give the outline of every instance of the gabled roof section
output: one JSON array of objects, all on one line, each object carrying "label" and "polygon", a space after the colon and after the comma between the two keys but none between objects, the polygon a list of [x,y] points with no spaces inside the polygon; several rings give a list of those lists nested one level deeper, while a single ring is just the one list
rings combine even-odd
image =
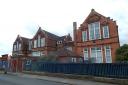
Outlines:
[{"label": "gabled roof section", "polygon": [[23,37],[19,35],[17,35],[17,37],[14,43],[18,41],[26,43],[28,43],[29,39],[30,38]]},{"label": "gabled roof section", "polygon": [[38,30],[36,33],[33,38],[35,38],[38,34],[39,32],[43,32],[44,33],[41,28],[40,26]]},{"label": "gabled roof section", "polygon": [[34,37],[36,37],[36,35],[40,32],[47,36],[57,40],[57,39],[60,37],[47,31],[41,29],[41,28],[40,26],[37,32]]},{"label": "gabled roof section", "polygon": [[88,23],[93,21],[97,21],[100,20],[101,17],[107,18],[106,17],[97,12],[93,9],[92,8],[90,13],[84,21],[83,23],[89,22]]}]

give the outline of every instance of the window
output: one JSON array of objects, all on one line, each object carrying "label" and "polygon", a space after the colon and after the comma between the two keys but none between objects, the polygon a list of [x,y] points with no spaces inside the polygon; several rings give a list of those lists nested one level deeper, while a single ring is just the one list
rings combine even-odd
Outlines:
[{"label": "window", "polygon": [[76,62],[76,58],[72,58],[72,62]]},{"label": "window", "polygon": [[66,49],[70,51],[72,51],[72,47],[67,47]]},{"label": "window", "polygon": [[89,40],[101,39],[99,38],[101,38],[100,27],[100,23],[98,22],[94,22],[96,23],[92,23],[88,25],[89,31]]},{"label": "window", "polygon": [[82,39],[83,41],[87,41],[87,31],[82,31]]},{"label": "window", "polygon": [[112,63],[112,59],[110,58],[112,58],[111,53],[111,47],[109,46],[105,46],[104,49],[105,49],[105,53],[106,63]]},{"label": "window", "polygon": [[21,43],[19,43],[19,52],[21,49]]},{"label": "window", "polygon": [[34,51],[36,52],[32,52],[32,56],[41,56],[42,55],[40,51]]},{"label": "window", "polygon": [[16,45],[14,45],[14,51],[16,51]]},{"label": "window", "polygon": [[95,48],[91,48],[91,52],[90,56],[91,54],[91,59],[90,59],[92,63],[96,63],[96,52]]},{"label": "window", "polygon": [[19,50],[19,43],[17,41],[16,50],[16,51]]},{"label": "window", "polygon": [[100,47],[95,47],[91,48],[91,55],[90,53],[91,57],[91,62],[96,63],[102,63],[103,62],[102,57],[102,51]]},{"label": "window", "polygon": [[27,60],[26,63],[26,65],[30,65],[31,64],[31,60]]},{"label": "window", "polygon": [[57,41],[57,44],[59,44],[59,41]]},{"label": "window", "polygon": [[38,46],[39,48],[41,46],[41,42],[40,35],[38,35],[38,40],[37,38]]},{"label": "window", "polygon": [[32,46],[32,41],[29,40],[29,50],[31,50]]},{"label": "window", "polygon": [[57,44],[62,44],[64,42],[60,41],[57,41]]},{"label": "window", "polygon": [[83,50],[84,58],[85,61],[88,60],[88,48],[84,48]]},{"label": "window", "polygon": [[109,38],[109,30],[108,26],[103,26],[103,38]]},{"label": "window", "polygon": [[41,38],[41,47],[44,47],[45,45],[45,38]]},{"label": "window", "polygon": [[38,47],[37,46],[37,40],[34,40],[34,48]]},{"label": "window", "polygon": [[101,48],[98,47],[96,51],[97,51],[97,60],[96,58],[97,63],[103,63],[102,56],[102,52]]}]

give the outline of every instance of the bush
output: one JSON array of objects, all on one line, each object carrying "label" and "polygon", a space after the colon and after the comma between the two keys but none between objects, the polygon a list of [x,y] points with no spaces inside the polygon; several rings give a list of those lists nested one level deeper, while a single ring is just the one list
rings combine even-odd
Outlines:
[{"label": "bush", "polygon": [[124,45],[117,49],[116,52],[116,61],[120,62],[121,60],[121,62],[124,61],[128,61],[128,45],[126,44],[124,44]]},{"label": "bush", "polygon": [[39,61],[50,62],[57,62],[57,57],[55,56],[50,55],[46,56],[41,56],[39,59]]}]

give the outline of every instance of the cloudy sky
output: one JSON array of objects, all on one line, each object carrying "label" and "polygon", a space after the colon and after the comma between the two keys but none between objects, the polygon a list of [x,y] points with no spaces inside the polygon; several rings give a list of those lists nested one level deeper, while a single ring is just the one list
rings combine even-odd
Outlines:
[{"label": "cloudy sky", "polygon": [[128,9],[127,11],[128,5],[128,0],[0,0],[0,55],[8,53],[10,54],[12,51],[12,45],[18,34],[25,37],[32,38],[32,37],[36,32],[38,30],[38,26],[41,26],[42,28],[43,29],[61,36],[69,33],[72,33],[72,22],[77,21],[78,25],[82,23],[88,15],[90,12],[93,7],[97,12],[98,12],[105,16],[110,17],[117,21],[117,23],[119,27],[119,31],[120,41],[121,45],[125,43],[128,43]]}]

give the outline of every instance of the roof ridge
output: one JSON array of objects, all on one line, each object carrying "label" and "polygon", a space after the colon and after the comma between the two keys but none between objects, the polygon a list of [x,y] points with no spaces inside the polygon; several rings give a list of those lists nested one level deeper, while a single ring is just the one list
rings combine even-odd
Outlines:
[{"label": "roof ridge", "polygon": [[42,29],[43,28],[39,27],[39,30],[46,33],[47,35],[55,39],[58,39],[60,36],[57,35],[47,31]]}]

